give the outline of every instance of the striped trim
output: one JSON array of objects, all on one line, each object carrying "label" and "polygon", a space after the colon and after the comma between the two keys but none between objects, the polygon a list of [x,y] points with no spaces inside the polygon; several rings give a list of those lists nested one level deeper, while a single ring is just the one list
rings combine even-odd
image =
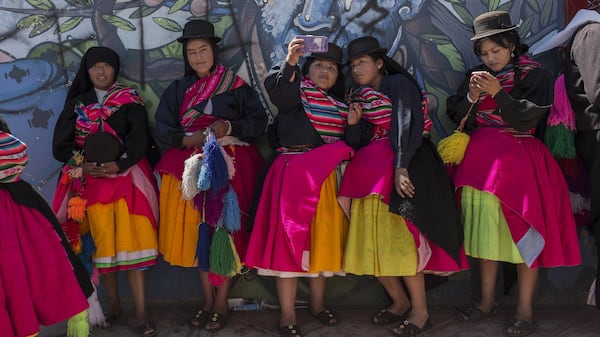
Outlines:
[{"label": "striped trim", "polygon": [[0,183],[6,183],[18,181],[20,178],[20,174],[25,167],[28,161],[27,149],[27,145],[9,133],[4,132],[0,132]]},{"label": "striped trim", "polygon": [[348,113],[348,108],[346,104],[337,100],[318,87],[306,76],[301,82],[300,88],[301,92],[301,101],[305,112],[318,134],[325,137],[334,137],[338,139],[344,134]]}]

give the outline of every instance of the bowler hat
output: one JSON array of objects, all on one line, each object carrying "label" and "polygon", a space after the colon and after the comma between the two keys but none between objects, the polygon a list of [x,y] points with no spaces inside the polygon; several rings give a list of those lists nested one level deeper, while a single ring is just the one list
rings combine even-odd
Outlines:
[{"label": "bowler hat", "polygon": [[383,54],[387,53],[387,49],[380,46],[378,41],[375,37],[366,36],[365,37],[361,37],[351,41],[348,46],[348,63],[354,58],[364,55],[377,54],[381,53]]},{"label": "bowler hat", "polygon": [[209,22],[204,20],[192,20],[186,23],[184,27],[182,36],[177,39],[177,41],[182,42],[188,39],[197,38],[211,39],[215,42],[220,42],[221,38],[215,35],[214,30],[213,24]]},{"label": "bowler hat", "polygon": [[600,6],[600,0],[586,0],[588,8],[590,9],[594,9]]},{"label": "bowler hat", "polygon": [[333,43],[328,43],[328,51],[323,53],[313,53],[309,56],[306,58],[310,58],[321,59],[333,62],[342,65],[342,61],[343,53],[341,48],[335,44]]},{"label": "bowler hat", "polygon": [[508,12],[504,11],[492,11],[480,15],[474,19],[473,24],[474,35],[470,40],[477,40],[482,38],[487,37],[518,28],[518,25],[512,25]]}]

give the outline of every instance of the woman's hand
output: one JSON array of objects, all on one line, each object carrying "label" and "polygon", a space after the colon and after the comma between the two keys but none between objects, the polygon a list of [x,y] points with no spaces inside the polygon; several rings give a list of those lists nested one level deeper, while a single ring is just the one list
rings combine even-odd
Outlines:
[{"label": "woman's hand", "polygon": [[218,120],[211,124],[210,128],[214,134],[217,139],[227,136],[230,128],[230,123],[224,120]]},{"label": "woman's hand", "polygon": [[349,107],[349,111],[347,119],[347,124],[350,125],[354,125],[358,123],[362,115],[362,109],[359,103],[351,103]]},{"label": "woman's hand", "polygon": [[188,147],[197,147],[197,148],[201,147],[205,144],[206,136],[204,129],[203,130],[199,130],[194,132],[190,135],[185,135],[182,140],[182,146],[187,148]]},{"label": "woman's hand", "polygon": [[412,198],[414,195],[415,188],[410,179],[407,168],[396,168],[394,176],[394,186],[396,191],[403,199],[408,197]]},{"label": "woman's hand", "polygon": [[477,97],[478,97],[480,93],[485,92],[491,95],[491,96],[495,96],[502,88],[498,79],[487,71],[479,71],[477,72],[473,72],[471,77],[470,84],[470,89],[469,94],[472,100],[474,100],[473,97],[472,92],[476,93]]},{"label": "woman's hand", "polygon": [[286,61],[289,65],[294,66],[296,66],[298,62],[300,57],[303,55],[304,41],[301,39],[293,39],[288,45],[288,53],[286,57]]},{"label": "woman's hand", "polygon": [[115,161],[98,164],[93,162],[87,162],[82,165],[84,175],[90,175],[96,178],[100,178],[108,176],[115,174],[119,172],[119,168]]}]

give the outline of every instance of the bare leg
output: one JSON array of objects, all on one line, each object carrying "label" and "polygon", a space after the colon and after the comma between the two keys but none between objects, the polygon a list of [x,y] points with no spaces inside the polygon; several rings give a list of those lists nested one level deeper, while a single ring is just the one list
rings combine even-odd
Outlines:
[{"label": "bare leg", "polygon": [[128,270],[127,273],[130,290],[132,294],[134,300],[135,306],[135,310],[136,318],[139,324],[143,324],[146,320],[145,297],[145,271],[138,269],[134,269],[132,270]]},{"label": "bare leg", "polygon": [[381,283],[392,300],[392,304],[387,310],[397,315],[401,315],[407,311],[410,307],[410,303],[403,288],[399,277],[393,276],[383,276],[377,278]]},{"label": "bare leg", "polygon": [[200,281],[204,299],[203,311],[209,312],[213,310],[214,300],[215,300],[214,287],[210,282],[208,277],[209,273],[205,271],[199,270]]},{"label": "bare leg", "polygon": [[429,317],[426,299],[426,293],[424,277],[424,273],[420,272],[413,276],[407,276],[403,277],[411,297],[411,310],[407,319],[416,326],[422,328]]},{"label": "bare leg", "polygon": [[499,265],[499,261],[495,261],[480,259],[479,261],[480,267],[481,289],[481,299],[478,307],[482,312],[487,313],[491,312],[495,305],[495,291],[497,274]]},{"label": "bare leg", "polygon": [[292,324],[296,324],[295,302],[296,296],[298,278],[284,278],[278,277],[276,280],[276,284],[280,307],[281,313],[280,326],[287,326]]},{"label": "bare leg", "polygon": [[[229,290],[231,283],[231,279],[227,278],[221,286],[222,287],[213,287],[211,284],[211,288],[216,289],[216,296],[212,310],[213,312],[223,316],[228,316],[228,304],[227,302]],[[209,317],[209,320],[204,328],[209,331],[213,330],[217,330],[223,327],[225,323],[224,321],[219,322],[211,321]]]},{"label": "bare leg", "polygon": [[190,320],[190,324],[196,328],[200,328],[205,327],[206,321],[208,319],[213,308],[214,300],[214,287],[210,282],[208,277],[209,273],[205,271],[199,270],[199,275],[202,291],[204,298],[204,303],[202,309],[197,311],[194,316]]},{"label": "bare leg", "polygon": [[117,275],[115,271],[110,273],[104,274],[101,275],[101,282],[104,289],[107,295],[109,302],[109,312],[107,312],[111,315],[119,315],[121,312],[120,303],[118,294],[117,279]]},{"label": "bare leg", "polygon": [[326,278],[322,276],[319,276],[314,278],[310,278],[309,282],[310,288],[310,308],[313,315],[317,314],[325,309],[324,300],[326,284]]},{"label": "bare leg", "polygon": [[[324,303],[326,283],[326,278],[322,276],[317,276],[319,277],[310,278],[309,282],[310,284],[310,310],[312,315],[315,316],[320,313],[326,310],[325,303]],[[316,317],[324,324],[327,325],[337,325],[339,322],[339,318],[334,312],[328,311],[325,316],[320,316],[325,318]]]},{"label": "bare leg", "polygon": [[535,292],[539,270],[537,269],[529,269],[526,264],[518,264],[517,267],[519,291],[517,309],[516,308],[515,318],[520,320],[531,321],[533,320],[533,299]]}]

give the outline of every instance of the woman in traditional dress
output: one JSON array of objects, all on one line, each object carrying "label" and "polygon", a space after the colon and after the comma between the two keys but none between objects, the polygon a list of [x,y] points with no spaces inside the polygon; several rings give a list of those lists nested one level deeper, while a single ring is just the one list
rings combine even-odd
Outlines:
[{"label": "woman in traditional dress", "polygon": [[[196,252],[208,251],[212,234],[208,224],[215,226],[221,216],[222,200],[215,200],[221,207],[209,207],[210,201],[195,205],[194,201],[184,199],[182,193],[182,183],[185,161],[202,150],[209,132],[215,137],[228,156],[234,159],[235,172],[230,182],[239,204],[239,216],[242,225],[246,222],[260,174],[264,165],[264,160],[252,142],[265,131],[268,119],[255,91],[231,70],[218,63],[219,50],[216,44],[222,39],[214,35],[214,27],[210,22],[202,20],[192,20],[185,25],[182,36],[177,40],[183,44],[185,68],[184,76],[170,84],[162,95],[155,117],[156,136],[166,150],[155,169],[161,176],[159,249],[165,261],[175,266],[199,268],[200,280],[204,297],[204,306],[193,314],[190,325],[212,331],[223,329],[229,317],[227,301],[231,279],[226,275],[219,275],[209,270],[210,255]],[[231,233],[238,257],[243,260],[247,247],[249,232],[243,228]],[[212,193],[203,193],[208,199]],[[211,251],[212,258],[217,253]]]},{"label": "woman in traditional dress", "polygon": [[349,158],[354,151],[341,139],[348,135],[345,131],[350,128],[346,124],[356,124],[359,118],[349,119],[347,105],[341,99],[344,89],[344,77],[342,71],[342,50],[331,42],[326,53],[313,53],[308,57],[301,70],[297,62],[303,54],[304,40],[297,37],[289,43],[287,59],[272,68],[265,80],[265,86],[271,100],[279,111],[272,129],[272,142],[276,147],[275,157],[267,174],[260,199],[245,264],[257,268],[259,275],[275,276],[281,312],[279,333],[283,337],[300,337],[301,333],[296,321],[295,304],[298,277],[310,277],[310,313],[325,325],[336,325],[340,322],[337,315],[325,307],[324,298],[326,282],[326,276],[342,273],[341,263],[347,231],[348,222],[337,200],[339,174],[338,165]]},{"label": "woman in traditional dress", "polygon": [[[346,169],[340,190],[341,200],[352,200],[350,208],[350,231],[344,257],[344,271],[359,275],[373,275],[377,277],[392,300],[391,306],[376,313],[372,318],[373,325],[385,325],[403,322],[393,333],[400,336],[414,336],[431,327],[427,308],[424,272],[446,275],[466,268],[466,259],[462,247],[462,228],[452,186],[440,157],[429,138],[431,125],[418,83],[404,68],[386,55],[387,50],[373,37],[361,37],[350,42],[348,49],[350,71],[358,86],[351,98],[350,110],[359,110],[362,119],[372,125],[369,144],[359,150]],[[410,292],[410,302],[401,284],[401,277]]]},{"label": "woman in traditional dress", "polygon": [[20,337],[37,335],[40,325],[52,325],[86,311],[88,304],[86,299],[93,291],[88,275],[80,262],[71,249],[53,212],[46,202],[29,184],[21,179],[21,174],[28,161],[27,146],[11,134],[7,124],[0,115],[0,216],[2,220],[0,224],[0,301],[0,335],[10,337]]},{"label": "woman in traditional dress", "polygon": [[156,263],[158,253],[157,249],[158,199],[156,182],[146,156],[151,139],[146,112],[142,101],[133,88],[127,87],[117,81],[120,65],[119,57],[112,49],[105,47],[92,47],[84,54],[78,71],[67,95],[65,105],[56,123],[53,141],[53,156],[64,164],[53,202],[53,208],[69,239],[77,243],[76,235],[89,233],[94,245],[93,262],[101,276],[101,282],[108,297],[109,306],[107,318],[109,324],[120,318],[122,312],[118,292],[116,271],[126,271],[135,306],[136,326],[142,336],[152,336],[157,332],[153,323],[148,320],[145,307],[145,270]]},{"label": "woman in traditional dress", "polygon": [[466,254],[478,259],[480,267],[481,300],[458,314],[461,321],[475,321],[494,314],[497,306],[495,298],[496,277],[500,261],[516,264],[518,279],[518,301],[514,318],[507,323],[506,332],[509,336],[524,336],[533,332],[537,327],[532,308],[539,267],[577,266],[581,261],[576,228],[571,210],[568,190],[561,170],[549,151],[533,133],[541,118],[545,116],[552,102],[553,80],[540,64],[526,56],[527,46],[521,43],[516,24],[512,25],[508,12],[494,11],[479,15],[474,21],[474,50],[484,63],[468,71],[456,95],[448,98],[448,115],[457,123],[471,111],[466,123],[466,129],[472,132],[464,159],[456,169],[454,180],[461,206],[465,226],[464,239]]}]

